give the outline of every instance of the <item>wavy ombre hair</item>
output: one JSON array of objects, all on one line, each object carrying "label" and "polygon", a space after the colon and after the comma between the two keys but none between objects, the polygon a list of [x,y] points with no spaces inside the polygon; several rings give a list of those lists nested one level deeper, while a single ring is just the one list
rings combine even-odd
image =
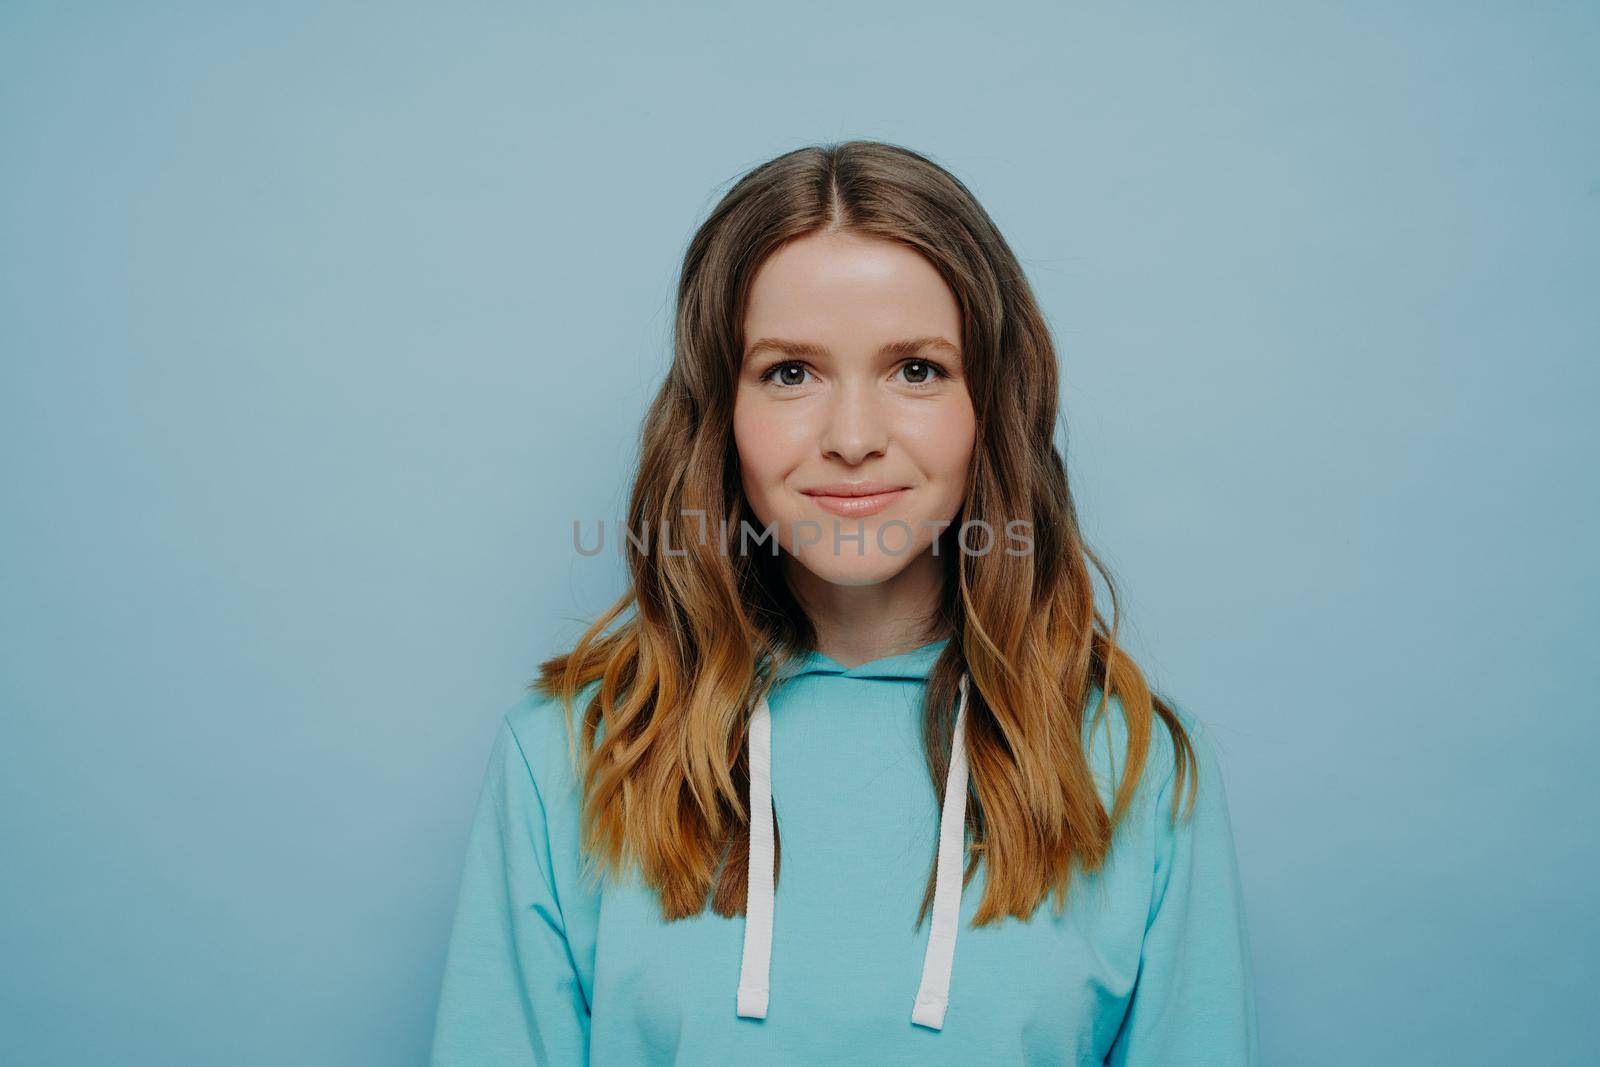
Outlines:
[{"label": "wavy ombre hair", "polygon": [[[575,768],[582,748],[582,848],[609,875],[633,866],[658,893],[667,922],[713,909],[728,918],[745,910],[749,840],[747,734],[754,708],[784,665],[814,646],[816,634],[769,551],[740,552],[739,531],[756,522],[742,491],[732,420],[746,297],[759,266],[787,241],[834,231],[897,242],[920,253],[941,273],[961,308],[964,374],[977,420],[963,510],[941,536],[946,581],[927,639],[951,638],[929,674],[922,726],[931,788],[937,796],[949,765],[959,676],[968,672],[969,854],[962,884],[987,860],[986,892],[973,921],[981,926],[1009,915],[1026,921],[1051,892],[1059,915],[1075,866],[1090,872],[1103,864],[1144,771],[1157,717],[1173,737],[1175,819],[1186,773],[1191,807],[1197,778],[1194,749],[1178,717],[1117,644],[1117,593],[1111,574],[1082,539],[1063,459],[1052,444],[1058,409],[1058,370],[1052,339],[1016,257],[986,212],[960,180],[917,152],[880,142],[854,141],[787,152],[744,175],[721,199],[687,247],[678,288],[673,361],[644,421],[628,519],[628,531],[662,532],[670,554],[624,538],[632,587],[564,653],[542,664],[533,689],[564,701]],[[1125,765],[1108,813],[1097,791],[1084,741],[1110,705],[1095,689],[1116,697],[1126,721]],[[1032,554],[951,552],[950,535],[968,521],[983,520],[992,531],[1019,517],[1031,522]],[[1112,623],[1108,629],[1096,607],[1091,565],[1111,589]],[[930,840],[929,876],[917,926],[932,906],[938,842]],[[596,681],[576,730],[576,700]]]}]

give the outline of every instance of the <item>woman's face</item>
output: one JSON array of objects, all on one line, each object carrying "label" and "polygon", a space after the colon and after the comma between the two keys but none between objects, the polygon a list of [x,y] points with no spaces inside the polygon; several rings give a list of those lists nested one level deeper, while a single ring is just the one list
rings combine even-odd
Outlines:
[{"label": "woman's face", "polygon": [[[935,268],[918,253],[895,242],[846,234],[812,235],[792,241],[764,261],[754,278],[743,326],[745,346],[734,406],[734,431],[745,495],[762,527],[773,527],[783,549],[816,577],[837,585],[872,585],[894,577],[922,556],[962,507],[976,424],[959,351],[962,324],[956,299]],[[751,541],[746,551],[772,551]]]}]

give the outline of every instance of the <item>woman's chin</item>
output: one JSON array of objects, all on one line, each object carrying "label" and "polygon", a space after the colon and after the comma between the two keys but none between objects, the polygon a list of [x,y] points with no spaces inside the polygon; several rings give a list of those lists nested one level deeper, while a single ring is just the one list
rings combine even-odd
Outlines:
[{"label": "woman's chin", "polygon": [[872,586],[893,579],[906,569],[912,557],[871,551],[861,555],[848,551],[838,555],[809,545],[797,558],[800,565],[818,579],[838,586]]}]

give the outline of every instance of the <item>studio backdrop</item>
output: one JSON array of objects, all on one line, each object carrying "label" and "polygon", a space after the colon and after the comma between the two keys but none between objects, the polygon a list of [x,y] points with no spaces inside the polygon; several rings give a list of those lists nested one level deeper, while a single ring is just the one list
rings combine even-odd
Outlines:
[{"label": "studio backdrop", "polygon": [[1596,400],[1600,400],[1600,6],[1579,3],[855,4],[50,4],[17,0],[0,8],[0,713],[0,1061],[21,1064],[420,1064],[427,1060],[470,821],[498,726],[538,669],[623,591],[622,556],[577,551],[573,525],[624,519],[641,418],[671,359],[676,277],[688,238],[739,175],[786,150],[861,138],[908,146],[950,169],[981,199],[1017,254],[1058,346],[1063,452],[1085,536],[1118,579],[1119,641],[1210,730],[1225,777],[1250,930],[1264,1062],[1313,1066],[1593,1062],[1597,852],[1591,762],[1600,745]]}]

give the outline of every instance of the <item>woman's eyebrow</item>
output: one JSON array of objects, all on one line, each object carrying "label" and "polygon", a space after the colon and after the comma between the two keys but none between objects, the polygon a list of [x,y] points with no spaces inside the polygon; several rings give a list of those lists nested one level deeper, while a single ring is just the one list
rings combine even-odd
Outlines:
[{"label": "woman's eyebrow", "polygon": [[[933,335],[890,342],[881,347],[878,354],[885,356],[913,357],[931,351],[936,351],[954,359],[960,359],[960,351],[958,347],[943,337]],[[789,358],[810,358],[827,357],[829,353],[826,347],[807,342],[768,337],[763,337],[754,342],[747,348],[744,359],[748,360],[761,353],[771,351]]]}]

